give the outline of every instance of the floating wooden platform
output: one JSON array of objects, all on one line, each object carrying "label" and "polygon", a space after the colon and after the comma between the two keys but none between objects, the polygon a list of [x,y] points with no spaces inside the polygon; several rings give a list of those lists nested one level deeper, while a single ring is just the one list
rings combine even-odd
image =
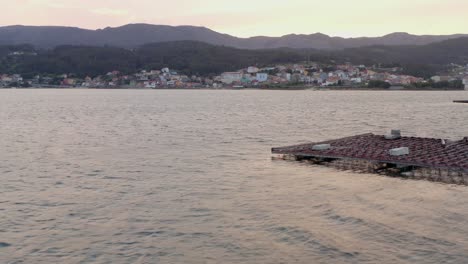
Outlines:
[{"label": "floating wooden platform", "polygon": [[452,101],[455,103],[468,103],[468,100],[454,100],[456,101]]},{"label": "floating wooden platform", "polygon": [[[388,139],[384,136],[371,134],[365,134],[350,137],[322,142],[276,148],[272,148],[272,153],[286,159],[303,160],[308,160],[314,163],[329,165],[337,164],[345,169],[359,170],[369,172],[375,172],[388,171],[392,174],[413,178],[419,178],[451,183],[468,184],[468,138],[457,141],[429,138],[407,137],[400,137],[393,139]],[[391,151],[400,148],[409,148],[409,154],[392,156]]]}]

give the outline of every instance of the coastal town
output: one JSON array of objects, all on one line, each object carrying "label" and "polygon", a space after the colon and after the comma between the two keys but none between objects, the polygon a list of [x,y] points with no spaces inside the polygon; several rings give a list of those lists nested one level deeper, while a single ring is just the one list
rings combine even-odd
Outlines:
[{"label": "coastal town", "polygon": [[88,88],[157,89],[231,89],[254,88],[292,88],[296,87],[309,88],[372,88],[402,89],[407,88],[446,88],[468,90],[468,65],[464,66],[457,65],[450,73],[434,76],[429,79],[425,79],[408,75],[401,74],[402,69],[398,67],[386,68],[371,66],[346,64],[340,65],[322,65],[314,63],[306,63],[302,64],[293,64],[277,65],[269,67],[260,67],[252,66],[232,72],[225,72],[219,75],[207,76],[188,75],[180,73],[176,70],[165,68],[158,70],[144,70],[131,74],[127,74],[117,71],[108,72],[106,75],[81,77],[75,76],[72,72],[54,76],[48,75],[37,75],[28,77],[17,74],[0,74],[0,88]]}]

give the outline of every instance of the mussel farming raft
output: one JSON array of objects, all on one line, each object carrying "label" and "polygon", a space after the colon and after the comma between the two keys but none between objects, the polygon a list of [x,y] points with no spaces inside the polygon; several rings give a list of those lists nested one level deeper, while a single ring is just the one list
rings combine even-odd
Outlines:
[{"label": "mussel farming raft", "polygon": [[276,148],[272,148],[272,153],[282,159],[301,161],[307,161],[340,169],[376,173],[393,176],[455,184],[468,185],[468,137],[458,141],[453,141],[441,139],[410,137],[402,137],[400,131],[395,130],[389,135],[384,136],[371,134],[366,134],[322,142]]}]

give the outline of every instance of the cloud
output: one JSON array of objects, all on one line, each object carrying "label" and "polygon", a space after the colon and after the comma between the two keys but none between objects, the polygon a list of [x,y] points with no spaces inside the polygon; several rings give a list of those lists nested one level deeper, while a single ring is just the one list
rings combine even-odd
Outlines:
[{"label": "cloud", "polygon": [[92,13],[100,15],[113,16],[127,16],[129,11],[121,9],[102,8],[97,8],[99,9],[95,9],[91,10]]}]

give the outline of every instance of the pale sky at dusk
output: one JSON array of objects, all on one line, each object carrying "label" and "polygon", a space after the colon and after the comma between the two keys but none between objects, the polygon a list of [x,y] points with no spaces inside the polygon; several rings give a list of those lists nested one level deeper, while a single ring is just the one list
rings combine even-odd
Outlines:
[{"label": "pale sky at dusk", "polygon": [[214,0],[90,0],[0,0],[0,6],[3,12],[0,18],[0,25],[48,25],[71,26],[94,29],[110,26],[114,27],[130,23],[143,23],[173,25],[187,25],[204,26],[220,32],[242,37],[261,35],[278,36],[291,33],[306,34],[320,32],[335,36],[353,37],[364,36],[379,36],[394,32],[407,32],[415,34],[441,34],[468,33],[468,0],[321,0]]}]

